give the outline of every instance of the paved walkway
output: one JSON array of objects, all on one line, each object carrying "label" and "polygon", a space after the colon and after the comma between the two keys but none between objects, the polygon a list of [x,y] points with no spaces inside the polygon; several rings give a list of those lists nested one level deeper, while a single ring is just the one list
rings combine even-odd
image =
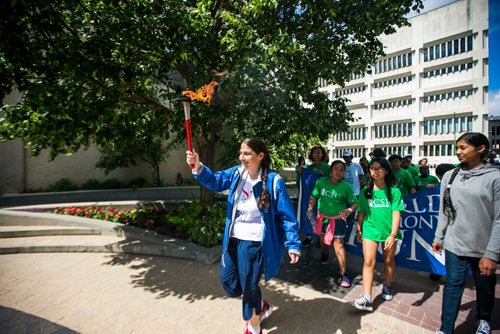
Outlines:
[{"label": "paved walkway", "polygon": [[[0,256],[0,306],[0,333],[213,333],[242,333],[241,300],[226,298],[218,281],[218,266],[171,258],[139,256],[122,254],[76,253],[16,254]],[[263,286],[263,292],[278,308],[273,316],[262,325],[265,333],[431,333],[424,329],[401,320],[377,312],[368,314],[358,312],[345,303],[327,294],[279,280],[273,280]]]},{"label": "paved walkway", "polygon": [[[123,253],[123,247],[116,253],[33,253],[0,255],[0,333],[176,333],[242,333],[241,300],[226,298],[218,280],[218,264],[204,264],[199,261],[203,256],[193,257],[183,241],[166,240],[173,245],[167,251],[184,260],[168,257]],[[362,258],[348,254],[348,268],[355,284],[349,289],[338,288],[333,281],[336,271],[334,258],[327,266],[319,264],[319,249],[312,246],[304,250],[299,265],[284,264],[278,277],[263,285],[263,293],[278,309],[263,325],[263,333],[285,333],[433,333],[438,326],[443,286],[431,280],[424,274],[398,268],[394,285],[395,297],[389,303],[375,297],[375,313],[364,313],[353,309],[348,303],[361,295],[360,274]],[[465,292],[455,333],[471,333],[475,323],[475,293],[470,281]],[[493,318],[494,333],[500,333],[500,317]],[[381,267],[377,266],[377,284],[381,282]],[[496,297],[496,314],[500,314],[500,299]],[[376,296],[380,288],[378,284],[373,290]],[[500,284],[495,295],[500,297]]]}]

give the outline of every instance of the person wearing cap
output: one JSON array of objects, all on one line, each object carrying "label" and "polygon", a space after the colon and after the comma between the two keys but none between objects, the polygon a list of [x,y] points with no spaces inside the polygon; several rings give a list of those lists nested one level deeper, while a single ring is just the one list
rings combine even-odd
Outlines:
[{"label": "person wearing cap", "polygon": [[402,168],[409,172],[413,178],[417,178],[415,177],[419,176],[419,170],[417,166],[411,163],[411,157],[405,156],[401,161],[401,168]]},{"label": "person wearing cap", "polygon": [[345,150],[343,153],[343,159],[346,163],[344,176],[344,180],[349,183],[352,187],[354,191],[354,195],[357,197],[359,196],[360,188],[360,184],[362,180],[364,173],[363,168],[357,163],[353,162],[353,154],[351,150]]},{"label": "person wearing cap", "polygon": [[416,191],[415,188],[415,182],[413,178],[410,173],[405,170],[401,168],[401,164],[402,156],[394,154],[389,157],[388,161],[389,161],[392,171],[398,182],[397,182],[403,196],[405,196]]}]

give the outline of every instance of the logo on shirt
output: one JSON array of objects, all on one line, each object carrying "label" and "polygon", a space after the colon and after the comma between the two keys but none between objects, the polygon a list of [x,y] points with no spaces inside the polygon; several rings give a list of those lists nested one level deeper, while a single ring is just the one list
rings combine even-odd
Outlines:
[{"label": "logo on shirt", "polygon": [[388,199],[369,199],[368,202],[369,207],[374,208],[386,208],[390,207],[390,203]]},{"label": "logo on shirt", "polygon": [[339,195],[336,191],[333,190],[321,189],[321,194],[319,195],[326,197],[332,198],[336,198],[340,196]]}]

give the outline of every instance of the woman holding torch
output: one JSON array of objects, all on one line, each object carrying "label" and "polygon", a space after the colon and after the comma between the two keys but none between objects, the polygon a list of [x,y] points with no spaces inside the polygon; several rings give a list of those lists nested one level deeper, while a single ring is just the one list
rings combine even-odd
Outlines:
[{"label": "woman holding torch", "polygon": [[217,192],[228,190],[226,223],[220,269],[220,278],[223,287],[229,297],[237,297],[242,296],[243,316],[246,334],[261,334],[260,322],[270,316],[273,310],[272,305],[262,298],[259,282],[263,273],[266,281],[277,275],[286,248],[290,257],[290,263],[297,263],[300,256],[301,243],[298,234],[298,223],[284,182],[279,175],[270,169],[271,161],[266,145],[258,138],[248,138],[241,143],[239,157],[241,164],[221,171],[215,172],[200,162],[198,153],[194,150],[186,152],[187,156],[186,161],[190,165],[197,181],[211,191]]}]

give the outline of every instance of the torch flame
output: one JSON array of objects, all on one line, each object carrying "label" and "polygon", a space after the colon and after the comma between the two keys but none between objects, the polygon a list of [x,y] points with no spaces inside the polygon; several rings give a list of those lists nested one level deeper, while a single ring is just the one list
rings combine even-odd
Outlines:
[{"label": "torch flame", "polygon": [[212,82],[203,86],[196,92],[188,90],[182,92],[183,95],[188,97],[193,101],[200,101],[206,105],[209,106],[211,103],[212,97],[215,91],[215,89],[218,85],[218,83],[214,81],[212,81]]}]

